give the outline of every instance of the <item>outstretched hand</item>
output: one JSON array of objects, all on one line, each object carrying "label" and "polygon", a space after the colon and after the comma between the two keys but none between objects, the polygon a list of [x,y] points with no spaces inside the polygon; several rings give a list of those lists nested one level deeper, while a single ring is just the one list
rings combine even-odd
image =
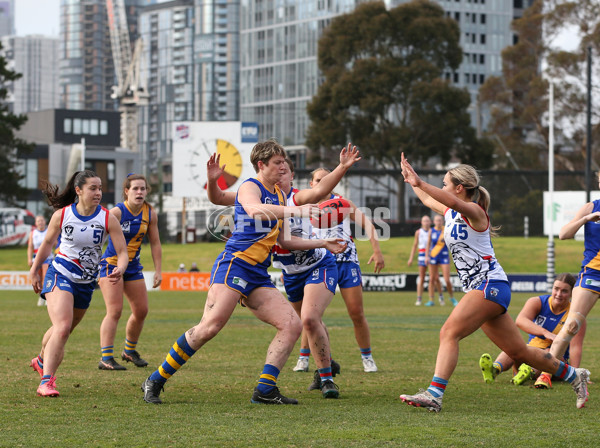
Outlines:
[{"label": "outstretched hand", "polygon": [[359,156],[359,152],[356,147],[349,143],[346,148],[345,146],[340,153],[340,164],[346,168],[350,168],[353,164],[362,159]]},{"label": "outstretched hand", "polygon": [[214,153],[209,159],[207,163],[207,178],[209,182],[217,182],[220,177],[224,174],[224,170],[226,165],[220,166],[220,154]]},{"label": "outstretched hand", "polygon": [[403,151],[401,154],[401,171],[404,178],[404,181],[414,187],[418,187],[421,182],[421,180],[410,164],[405,157]]}]

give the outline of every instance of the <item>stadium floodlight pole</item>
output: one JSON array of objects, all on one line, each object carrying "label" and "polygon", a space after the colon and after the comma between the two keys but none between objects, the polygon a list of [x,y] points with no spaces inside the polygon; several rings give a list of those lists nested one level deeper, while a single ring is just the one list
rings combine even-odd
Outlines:
[{"label": "stadium floodlight pole", "polygon": [[81,138],[81,171],[85,170],[85,165],[86,151],[86,147],[85,138]]},{"label": "stadium floodlight pole", "polygon": [[549,111],[548,160],[548,196],[549,208],[548,227],[547,260],[547,285],[548,291],[552,287],[555,275],[555,267],[554,228],[555,212],[553,200],[554,184],[554,89],[553,82],[549,80]]},{"label": "stadium floodlight pole", "polygon": [[592,50],[591,46],[588,46],[587,51],[587,102],[586,125],[587,129],[586,148],[586,164],[585,173],[586,195],[586,202],[591,202],[591,165],[592,153],[591,148],[592,138],[591,115],[591,99],[592,95],[591,88],[591,76],[592,54]]}]

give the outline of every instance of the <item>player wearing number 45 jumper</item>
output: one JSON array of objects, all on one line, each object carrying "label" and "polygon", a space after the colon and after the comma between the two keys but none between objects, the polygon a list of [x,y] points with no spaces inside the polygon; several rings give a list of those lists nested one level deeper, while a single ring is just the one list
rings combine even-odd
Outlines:
[{"label": "player wearing number 45 jumper", "polygon": [[412,406],[423,407],[434,412],[440,412],[447,383],[457,364],[460,340],[482,327],[486,335],[515,362],[527,364],[537,369],[549,372],[572,384],[577,396],[576,406],[581,409],[587,400],[587,384],[590,372],[581,368],[576,369],[534,347],[527,346],[513,320],[506,312],[510,302],[511,294],[506,275],[495,257],[491,241],[491,228],[487,211],[490,201],[489,193],[481,186],[477,171],[469,165],[460,165],[448,171],[444,177],[442,190],[423,181],[402,154],[401,165],[405,182],[409,183],[423,204],[445,217],[445,229],[444,234],[465,293],[458,305],[454,308],[440,331],[440,342],[433,379],[427,390],[413,395],[400,394],[400,399]]}]

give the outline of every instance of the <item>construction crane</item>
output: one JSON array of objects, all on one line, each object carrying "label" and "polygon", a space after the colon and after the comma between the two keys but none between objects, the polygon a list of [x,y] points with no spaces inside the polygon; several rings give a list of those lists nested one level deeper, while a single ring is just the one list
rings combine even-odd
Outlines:
[{"label": "construction crane", "polygon": [[131,47],[124,4],[124,0],[106,0],[107,13],[113,59],[117,81],[117,85],[113,86],[111,97],[118,100],[121,117],[121,146],[135,152],[138,152],[138,107],[148,104],[148,97],[147,90],[140,77],[143,43],[141,38],[137,39],[133,52]]}]

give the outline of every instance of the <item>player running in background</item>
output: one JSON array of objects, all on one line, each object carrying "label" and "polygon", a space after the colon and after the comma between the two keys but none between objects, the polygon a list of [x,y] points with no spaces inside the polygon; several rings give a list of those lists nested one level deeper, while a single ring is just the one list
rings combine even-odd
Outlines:
[{"label": "player running in background", "polygon": [[[550,347],[566,320],[570,306],[572,290],[576,280],[571,274],[564,273],[557,276],[553,284],[552,294],[529,298],[516,319],[516,325],[523,331],[529,334],[528,345],[538,348],[545,351],[549,351]],[[490,354],[483,354],[480,359],[479,364],[483,374],[484,381],[489,384],[502,372],[508,370],[514,365],[514,361],[505,353],[501,352],[493,363]],[[581,360],[584,330],[573,339],[571,346],[571,357],[568,348],[562,360],[574,367],[579,367]],[[540,372],[532,371],[531,367],[526,364],[521,364],[517,373],[511,381],[516,385],[520,385],[533,376],[537,376]],[[551,388],[551,374],[542,374],[536,379],[535,388]]]},{"label": "player running in background", "polygon": [[422,296],[423,294],[425,277],[427,273],[428,259],[427,248],[426,248],[431,230],[431,219],[428,215],[424,215],[421,219],[421,227],[415,231],[414,241],[408,261],[406,265],[411,266],[416,253],[417,257],[419,273],[417,281],[417,299],[415,303],[416,307],[422,305]]},{"label": "player running in background", "polygon": [[437,289],[439,293],[439,302],[441,306],[445,305],[443,294],[443,288],[439,279],[439,271],[438,267],[441,266],[444,279],[451,303],[455,306],[458,304],[453,295],[453,290],[450,278],[449,252],[444,240],[444,220],[441,215],[436,214],[433,219],[434,225],[430,232],[427,244],[426,251],[429,255],[429,293],[430,299],[426,306],[434,306],[434,290]]},{"label": "player running in background", "polygon": [[460,341],[480,328],[503,351],[517,363],[526,363],[540,370],[547,371],[572,384],[577,396],[576,406],[581,409],[587,400],[587,384],[590,372],[585,369],[575,368],[538,349],[525,344],[517,326],[506,311],[510,303],[511,293],[507,277],[495,256],[491,241],[491,228],[487,211],[490,201],[489,193],[481,186],[477,171],[469,165],[460,165],[449,170],[444,177],[442,190],[422,180],[402,154],[401,166],[405,182],[409,183],[423,204],[445,217],[445,240],[450,250],[465,293],[458,305],[453,309],[440,332],[440,342],[433,379],[427,390],[413,395],[400,395],[400,399],[410,405],[437,412],[441,410],[444,393],[449,380],[457,365]]},{"label": "player running in background", "polygon": [[[32,360],[30,366],[41,375],[41,383],[37,390],[39,396],[57,397],[59,393],[56,388],[56,372],[63,359],[65,346],[70,334],[84,316],[89,306],[98,275],[102,246],[110,233],[118,255],[118,265],[109,276],[110,280],[117,282],[126,268],[128,259],[125,241],[118,220],[100,205],[102,194],[102,180],[92,171],[86,170],[75,173],[60,194],[57,186],[46,183],[42,191],[46,194],[49,204],[56,210],[51,219],[46,236],[41,245],[30,271],[31,280],[34,291],[43,295],[47,302],[47,307],[52,326],[44,335],[40,355]],[[61,240],[58,254],[54,259],[44,279],[39,277],[39,269],[54,247],[60,234]]]},{"label": "player running in background", "polygon": [[251,399],[251,403],[278,404],[298,404],[297,400],[282,396],[277,386],[278,376],[303,328],[300,319],[290,304],[274,286],[267,271],[270,261],[272,248],[277,241],[284,249],[305,250],[326,246],[327,242],[322,240],[307,240],[290,236],[286,218],[303,216],[308,218],[319,213],[318,206],[311,205],[289,207],[284,205],[285,200],[277,184],[286,172],[285,149],[273,140],[255,144],[250,157],[257,176],[244,181],[238,190],[235,202],[235,225],[232,235],[227,241],[225,249],[216,259],[211,274],[211,281],[201,321],[178,338],[162,364],[142,385],[145,402],[157,404],[162,402],[159,395],[165,383],[198,350],[219,333],[229,319],[238,303],[245,305],[257,318],[275,327],[277,332],[268,349],[266,361]]},{"label": "player running in background", "polygon": [[129,174],[123,184],[123,201],[109,211],[119,221],[125,237],[129,261],[126,271],[118,282],[111,281],[108,276],[117,265],[117,258],[115,249],[111,238],[102,257],[99,283],[106,307],[106,314],[100,327],[101,359],[97,367],[102,370],[126,370],[126,368],[115,361],[113,352],[115,335],[123,307],[123,294],[127,297],[132,312],[127,322],[124,348],[120,358],[139,367],[145,367],[148,363],[142,359],[136,349],[148,310],[148,297],[140,260],[141,245],[144,237],[148,236],[155,271],[153,281],[153,288],[158,287],[162,280],[162,252],[158,229],[158,216],[146,200],[149,189],[146,178],[138,174]]},{"label": "player running in background", "polygon": [[[35,227],[31,232],[28,241],[27,255],[28,265],[31,269],[38,251],[46,234],[47,230],[46,220],[43,216],[39,215],[35,217]],[[51,253],[43,263],[40,270],[40,278],[45,278],[46,273],[53,259],[53,255]],[[46,302],[44,298],[40,296],[37,303],[38,306],[45,306]]]}]

